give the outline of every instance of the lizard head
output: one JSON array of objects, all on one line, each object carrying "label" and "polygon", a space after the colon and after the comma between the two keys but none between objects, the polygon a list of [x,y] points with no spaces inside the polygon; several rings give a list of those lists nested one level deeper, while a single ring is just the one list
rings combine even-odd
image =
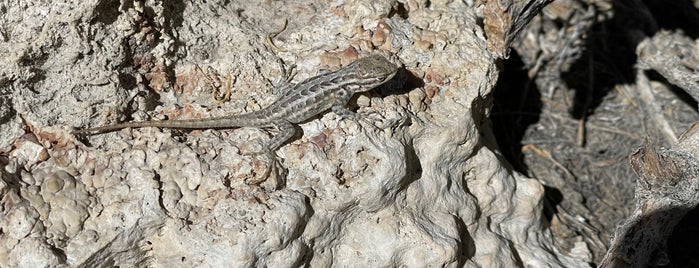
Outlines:
[{"label": "lizard head", "polygon": [[384,57],[379,55],[374,55],[359,59],[347,66],[347,70],[351,70],[351,74],[361,86],[359,91],[367,91],[382,84],[391,79],[397,72],[399,68],[393,63]]}]

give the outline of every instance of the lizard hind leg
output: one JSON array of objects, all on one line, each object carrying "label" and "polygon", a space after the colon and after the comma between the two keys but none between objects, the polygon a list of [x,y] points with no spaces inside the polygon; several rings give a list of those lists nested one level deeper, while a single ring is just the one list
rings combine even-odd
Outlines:
[{"label": "lizard hind leg", "polygon": [[272,176],[277,176],[283,173],[283,168],[277,158],[275,151],[278,149],[295,134],[295,128],[289,121],[282,121],[274,124],[274,126],[278,129],[279,133],[263,146],[260,151],[250,153],[247,155],[266,157],[269,162],[269,165],[258,179],[247,182],[250,184],[258,184],[266,180]]},{"label": "lizard hind leg", "polygon": [[274,124],[274,126],[278,129],[279,133],[275,136],[266,144],[265,148],[270,151],[273,152],[277,150],[286,142],[293,137],[296,131],[293,124],[287,121],[281,121]]},{"label": "lizard hind leg", "polygon": [[361,129],[362,123],[361,125],[362,122],[366,123],[375,128],[377,127],[369,120],[369,118],[363,115],[354,112],[349,109],[343,105],[336,105],[331,108],[331,110],[342,120],[351,120],[356,121],[356,122]]},{"label": "lizard hind leg", "polygon": [[295,130],[293,124],[287,121],[284,121],[273,124],[275,128],[277,128],[279,133],[276,135],[269,141],[263,144],[261,150],[249,153],[246,155],[263,155],[274,156],[275,151],[279,149],[284,143],[294,136]]}]

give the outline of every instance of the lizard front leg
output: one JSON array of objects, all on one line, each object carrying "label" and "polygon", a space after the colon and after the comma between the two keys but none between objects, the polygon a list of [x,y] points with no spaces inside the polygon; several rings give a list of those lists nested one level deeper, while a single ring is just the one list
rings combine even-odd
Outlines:
[{"label": "lizard front leg", "polygon": [[376,123],[371,121],[367,116],[353,112],[343,104],[337,103],[331,107],[331,111],[340,117],[341,120],[351,120],[355,121],[360,127],[362,126],[361,122],[363,121],[373,128],[377,128],[382,129],[386,127],[380,125],[376,125]]},{"label": "lizard front leg", "polygon": [[293,124],[285,120],[281,120],[273,123],[272,126],[278,129],[279,133],[275,136],[263,146],[262,150],[257,152],[252,153],[252,155],[261,155],[267,157],[269,160],[270,166],[264,172],[260,178],[250,181],[246,180],[247,183],[252,184],[258,184],[268,179],[271,175],[281,168],[277,166],[279,163],[276,159],[275,151],[278,149],[295,134],[295,129]]},{"label": "lizard front leg", "polygon": [[339,116],[341,120],[354,119],[352,120],[357,119],[358,115],[354,112],[349,109],[343,104],[337,104],[331,107],[332,112]]},{"label": "lizard front leg", "polygon": [[339,116],[341,120],[352,119],[354,120],[357,119],[357,114],[346,107],[347,104],[351,98],[353,94],[352,90],[348,88],[342,88],[336,92],[334,104],[331,108],[332,112]]}]

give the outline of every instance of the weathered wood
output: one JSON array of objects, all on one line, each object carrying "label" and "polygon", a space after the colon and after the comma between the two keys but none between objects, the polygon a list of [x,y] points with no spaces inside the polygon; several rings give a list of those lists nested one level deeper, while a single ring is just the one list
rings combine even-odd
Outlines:
[{"label": "weathered wood", "polygon": [[636,200],[636,210],[618,226],[608,251],[599,267],[645,267],[649,265],[665,265],[669,263],[668,255],[665,250],[667,241],[675,226],[685,214],[699,203],[699,130],[699,122],[695,124],[681,136],[679,143],[670,149],[655,149],[653,145],[649,144],[637,150],[630,158],[631,165],[638,176],[635,196]]},{"label": "weathered wood", "polygon": [[499,58],[508,58],[510,47],[512,43],[519,35],[522,30],[531,20],[536,15],[548,4],[554,0],[529,0],[525,1],[509,0],[494,1],[482,0],[480,3],[484,5],[483,13],[484,15],[484,26],[487,37],[487,50]]}]

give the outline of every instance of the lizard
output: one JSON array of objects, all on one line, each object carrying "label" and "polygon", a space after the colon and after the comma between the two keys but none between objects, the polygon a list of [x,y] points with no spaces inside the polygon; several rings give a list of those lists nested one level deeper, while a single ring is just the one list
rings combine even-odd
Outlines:
[{"label": "lizard", "polygon": [[129,122],[72,131],[73,134],[102,133],[127,128],[153,127],[183,129],[216,129],[241,127],[276,128],[279,132],[262,148],[268,153],[274,152],[295,135],[296,130],[294,126],[328,110],[332,111],[343,119],[354,118],[355,113],[345,106],[355,93],[368,91],[380,85],[393,78],[399,69],[396,65],[381,55],[372,55],[354,61],[341,69],[312,77],[302,81],[292,86],[275,101],[267,107],[247,113],[225,116],[196,119],[148,121]]}]

